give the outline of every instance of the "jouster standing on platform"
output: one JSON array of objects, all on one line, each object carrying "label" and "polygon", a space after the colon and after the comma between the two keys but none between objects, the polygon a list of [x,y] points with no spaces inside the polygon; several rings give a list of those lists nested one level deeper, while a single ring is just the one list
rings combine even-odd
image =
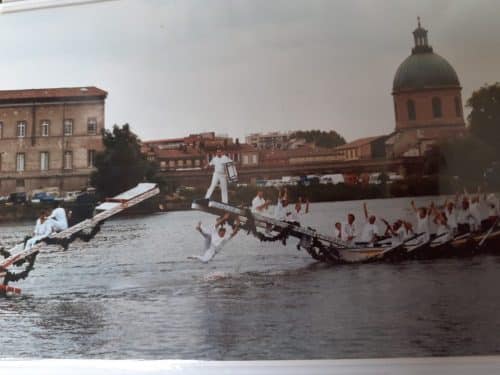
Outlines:
[{"label": "jouster standing on platform", "polygon": [[209,200],[211,196],[218,184],[221,190],[221,194],[222,202],[228,204],[228,198],[227,179],[225,167],[226,164],[232,162],[230,158],[222,153],[222,149],[217,147],[216,155],[212,158],[207,167],[212,165],[214,168],[214,172],[212,177],[211,184],[206,193],[205,198]]}]

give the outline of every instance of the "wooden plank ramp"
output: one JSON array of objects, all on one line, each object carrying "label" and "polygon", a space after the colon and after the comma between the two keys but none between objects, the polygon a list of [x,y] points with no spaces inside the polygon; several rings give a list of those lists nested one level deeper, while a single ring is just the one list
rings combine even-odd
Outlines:
[{"label": "wooden plank ramp", "polygon": [[[156,195],[160,192],[157,184],[151,183],[139,183],[137,186],[112,198],[96,207],[97,214],[91,218],[84,220],[65,230],[51,235],[50,239],[68,239],[73,235],[86,229],[91,228],[109,218]],[[52,245],[48,245],[42,241],[36,244],[28,250],[24,250],[23,244],[19,244],[8,251],[12,255],[0,262],[0,278],[3,280],[10,266],[25,259],[34,254],[39,252],[44,248]],[[11,287],[6,285],[1,285],[0,291],[9,292],[20,293],[20,289]]]}]

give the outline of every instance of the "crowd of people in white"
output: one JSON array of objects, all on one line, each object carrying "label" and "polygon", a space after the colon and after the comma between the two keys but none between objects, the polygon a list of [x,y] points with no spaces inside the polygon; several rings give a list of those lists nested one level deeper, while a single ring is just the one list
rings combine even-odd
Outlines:
[{"label": "crowd of people in white", "polygon": [[438,205],[433,202],[427,207],[417,207],[414,201],[411,201],[411,206],[416,216],[416,228],[410,221],[398,219],[392,225],[386,220],[380,217],[380,221],[384,224],[385,230],[381,232],[376,223],[377,219],[375,215],[369,215],[365,202],[364,211],[366,221],[360,232],[357,227],[355,215],[351,213],[348,214],[346,222],[336,222],[334,228],[334,236],[338,239],[353,245],[365,245],[372,246],[382,239],[391,238],[393,246],[412,238],[419,238],[421,242],[437,241],[437,243],[444,243],[462,234],[479,232],[490,228],[497,223],[500,211],[498,198],[493,194],[484,194],[478,189],[478,193],[471,195],[465,191],[461,194],[457,194],[452,198],[446,199],[442,205]]}]

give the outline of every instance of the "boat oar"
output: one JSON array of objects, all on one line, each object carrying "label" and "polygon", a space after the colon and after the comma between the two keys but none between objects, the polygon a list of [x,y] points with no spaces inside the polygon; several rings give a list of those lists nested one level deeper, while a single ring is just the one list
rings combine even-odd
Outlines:
[{"label": "boat oar", "polygon": [[500,217],[497,217],[497,218],[491,227],[483,237],[476,247],[476,250],[479,250],[496,227],[499,221]]}]

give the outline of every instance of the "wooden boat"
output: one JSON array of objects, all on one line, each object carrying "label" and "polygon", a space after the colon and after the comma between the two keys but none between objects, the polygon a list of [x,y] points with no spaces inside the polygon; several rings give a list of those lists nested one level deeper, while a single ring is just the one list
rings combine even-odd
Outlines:
[{"label": "wooden boat", "polygon": [[308,252],[314,259],[329,263],[364,263],[384,260],[427,259],[458,256],[467,256],[483,252],[493,252],[500,243],[500,228],[496,227],[486,232],[475,234],[469,234],[461,235],[445,241],[440,241],[440,236],[433,236],[428,242],[420,239],[422,234],[418,234],[399,245],[393,246],[382,242],[370,247],[366,244],[350,244],[337,238],[319,233],[311,228],[307,228],[291,223],[274,219],[257,213],[252,213],[247,209],[233,206],[214,201],[203,200],[193,201],[192,208],[217,215],[223,215],[227,213],[239,217],[243,227],[248,230],[249,224],[259,228],[272,228],[273,235],[281,230],[287,230],[287,235],[300,239],[300,246]]},{"label": "wooden boat", "polygon": [[319,233],[313,229],[304,227],[291,223],[274,219],[257,213],[250,213],[249,210],[214,201],[200,200],[192,202],[192,208],[217,215],[223,215],[227,213],[238,216],[243,228],[249,230],[249,221],[252,221],[256,227],[268,229],[271,228],[274,234],[280,230],[286,230],[288,236],[294,237],[300,239],[300,246],[306,250],[314,259],[330,263],[355,263],[370,262],[388,258],[389,256],[404,250],[403,244],[395,246],[387,245],[377,245],[373,246],[359,245],[352,245],[335,237]]},{"label": "wooden boat", "polygon": [[[68,239],[85,230],[85,229],[92,228],[109,218],[156,195],[159,194],[159,189],[155,183],[140,183],[135,187],[116,196],[99,205],[96,209],[96,215],[89,219],[84,220],[74,225],[63,231],[49,236],[49,240],[61,240]],[[0,262],[0,278],[3,282],[0,286],[0,292],[15,293],[20,293],[21,289],[8,286],[8,278],[6,277],[9,272],[9,268],[13,268],[15,265],[25,261],[49,245],[42,240],[26,251],[23,243],[17,245],[7,252],[12,255]]]}]

